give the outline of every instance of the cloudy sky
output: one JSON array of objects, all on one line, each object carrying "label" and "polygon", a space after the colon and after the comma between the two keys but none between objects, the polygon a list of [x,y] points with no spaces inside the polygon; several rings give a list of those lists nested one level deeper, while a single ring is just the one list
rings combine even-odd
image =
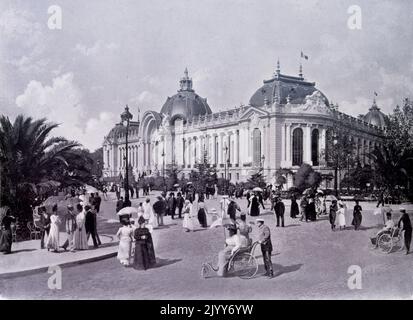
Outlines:
[{"label": "cloudy sky", "polygon": [[[13,118],[20,113],[46,118],[62,124],[57,133],[79,141],[92,150],[100,146],[104,136],[118,119],[124,105],[128,103],[136,117],[138,109],[159,111],[167,96],[173,95],[178,88],[178,81],[187,66],[194,81],[194,88],[202,96],[207,98],[212,110],[218,111],[248,102],[251,95],[275,70],[277,58],[280,59],[282,73],[297,75],[301,50],[310,58],[304,61],[304,77],[316,83],[332,102],[339,104],[341,111],[354,115],[367,112],[376,90],[378,104],[386,114],[405,97],[413,97],[413,2],[401,0],[336,0],[262,0],[258,1],[246,0],[163,0],[59,0],[50,1],[40,0],[0,0],[0,112]],[[62,30],[53,30],[48,28],[48,7],[58,5],[62,10]],[[353,4],[361,7],[361,31],[348,28],[349,9]]]}]

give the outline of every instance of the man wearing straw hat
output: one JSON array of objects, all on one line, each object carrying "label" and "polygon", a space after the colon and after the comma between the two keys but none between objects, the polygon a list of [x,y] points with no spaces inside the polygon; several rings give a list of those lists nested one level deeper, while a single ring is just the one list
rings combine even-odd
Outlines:
[{"label": "man wearing straw hat", "polygon": [[270,228],[266,225],[264,224],[264,220],[260,218],[259,217],[256,221],[259,231],[259,241],[258,241],[261,245],[261,249],[262,253],[266,272],[264,275],[269,277],[270,278],[274,277],[273,276],[273,268],[271,258],[271,254],[273,249],[271,239],[271,235]]}]

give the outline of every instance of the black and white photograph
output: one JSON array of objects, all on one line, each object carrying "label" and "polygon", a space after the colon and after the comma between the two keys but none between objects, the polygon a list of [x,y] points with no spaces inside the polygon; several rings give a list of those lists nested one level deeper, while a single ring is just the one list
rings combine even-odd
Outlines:
[{"label": "black and white photograph", "polygon": [[[201,310],[165,304],[157,313],[195,318],[196,312],[215,317],[252,314],[254,306],[247,301],[284,300],[413,300],[413,254],[411,249],[413,206],[413,2],[400,0],[203,0],[121,0],[0,0],[0,300],[191,300],[216,302]],[[235,305],[218,304],[225,299]]]}]

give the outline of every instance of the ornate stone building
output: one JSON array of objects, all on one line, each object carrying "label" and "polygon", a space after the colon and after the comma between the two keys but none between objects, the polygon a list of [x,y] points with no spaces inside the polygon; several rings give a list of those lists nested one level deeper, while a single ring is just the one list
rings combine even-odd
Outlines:
[{"label": "ornate stone building", "polygon": [[[358,118],[339,112],[337,106],[331,105],[325,95],[315,87],[315,83],[304,79],[301,65],[298,77],[281,74],[279,62],[276,70],[271,79],[263,81],[263,85],[252,95],[248,105],[220,112],[213,113],[206,100],[194,92],[192,80],[186,71],[180,81],[180,88],[176,94],[167,98],[159,113],[155,111],[147,111],[135,122],[131,122],[129,136],[129,160],[135,175],[156,173],[162,170],[164,164],[178,166],[184,175],[188,175],[197,161],[201,161],[202,155],[206,152],[212,165],[217,167],[219,177],[224,177],[224,170],[228,169],[228,178],[233,182],[244,181],[262,167],[268,181],[273,181],[276,170],[283,169],[287,176],[287,187],[292,186],[294,173],[302,163],[308,163],[323,174],[323,188],[333,187],[331,183],[333,168],[328,165],[328,135],[339,129],[349,131],[354,147],[354,156],[358,156],[363,164],[370,160],[365,156],[381,141],[386,118],[374,102],[367,114]],[[125,138],[123,126],[118,123],[104,139],[103,147],[104,161],[104,177],[116,177],[125,171]]]}]

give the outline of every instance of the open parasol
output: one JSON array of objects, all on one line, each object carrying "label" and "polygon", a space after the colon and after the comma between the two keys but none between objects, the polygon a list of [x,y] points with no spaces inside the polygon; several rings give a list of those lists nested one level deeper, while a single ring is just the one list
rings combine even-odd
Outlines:
[{"label": "open parasol", "polygon": [[124,207],[126,208],[122,208],[117,214],[119,216],[129,215],[130,217],[133,214],[138,214],[138,209],[134,207]]},{"label": "open parasol", "polygon": [[252,191],[257,192],[263,192],[263,189],[259,187],[256,187],[252,189],[254,190]]}]

